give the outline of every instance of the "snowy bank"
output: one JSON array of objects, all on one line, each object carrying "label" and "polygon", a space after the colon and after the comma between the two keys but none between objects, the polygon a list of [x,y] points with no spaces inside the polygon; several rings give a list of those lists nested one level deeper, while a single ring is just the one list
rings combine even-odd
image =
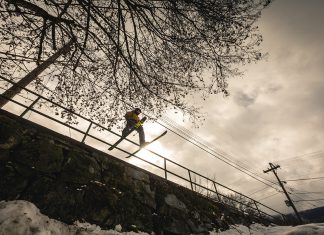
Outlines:
[{"label": "snowy bank", "polygon": [[308,224],[297,226],[272,226],[266,227],[262,225],[258,224],[254,224],[250,226],[250,228],[247,227],[242,225],[235,226],[231,226],[231,229],[221,232],[218,233],[214,232],[210,233],[210,235],[214,235],[218,234],[223,235],[324,235],[324,223],[320,223],[318,224]]},{"label": "snowy bank", "polygon": [[59,221],[50,218],[40,213],[39,209],[33,204],[29,202],[25,201],[8,201],[10,202],[0,201],[0,235],[118,235],[122,234],[133,235],[135,234],[148,235],[147,233],[142,233],[128,232],[122,233],[121,230],[122,230],[121,226],[116,226],[115,230],[101,230],[101,228],[97,226],[86,223],[75,222],[74,225],[67,225]]},{"label": "snowy bank", "polygon": [[[72,225],[68,225],[56,220],[50,218],[40,213],[39,209],[32,203],[25,201],[0,201],[0,235],[118,235],[122,234],[133,235],[148,235],[147,233],[139,232],[138,233],[132,232],[122,232],[122,226],[116,226],[114,230],[103,230],[98,226],[85,223],[76,222]],[[242,225],[235,226],[231,226],[231,229],[221,232],[211,232],[210,235],[214,235],[218,234],[223,235],[297,235],[324,235],[324,223],[319,224],[308,224],[294,227],[290,226],[273,226],[265,227],[259,224],[254,224],[249,228]]]}]

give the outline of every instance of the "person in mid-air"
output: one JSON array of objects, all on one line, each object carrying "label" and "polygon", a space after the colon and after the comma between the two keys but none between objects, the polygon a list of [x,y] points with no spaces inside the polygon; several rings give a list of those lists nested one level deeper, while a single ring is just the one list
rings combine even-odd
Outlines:
[{"label": "person in mid-air", "polygon": [[[137,116],[141,113],[141,109],[137,108],[136,108],[132,111],[127,112],[124,116],[127,122],[125,127],[122,132],[122,135],[125,136],[130,130],[134,125],[140,121],[140,118]],[[145,135],[144,130],[142,125],[137,128],[136,129],[139,135],[139,138],[140,146],[143,147],[148,143],[146,142],[145,141]]]}]

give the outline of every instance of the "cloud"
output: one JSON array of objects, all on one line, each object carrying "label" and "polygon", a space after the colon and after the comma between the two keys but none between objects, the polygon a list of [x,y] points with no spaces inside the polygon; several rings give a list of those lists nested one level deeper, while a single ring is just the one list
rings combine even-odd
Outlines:
[{"label": "cloud", "polygon": [[257,94],[252,94],[250,95],[240,91],[239,91],[235,94],[234,95],[234,99],[237,104],[244,107],[247,107],[255,103],[256,97],[257,99]]},{"label": "cloud", "polygon": [[[264,49],[270,53],[267,60],[244,68],[247,70],[243,79],[232,79],[229,84],[231,96],[226,99],[218,97],[209,98],[204,105],[207,116],[205,125],[200,128],[197,134],[204,138],[206,136],[214,136],[212,143],[226,152],[234,153],[230,158],[249,166],[251,170],[256,171],[262,174],[262,170],[267,168],[269,162],[278,162],[282,159],[323,149],[324,127],[322,123],[324,119],[324,82],[323,78],[324,70],[324,55],[324,32],[321,25],[324,20],[322,12],[324,1],[312,1],[312,5],[306,1],[296,0],[288,0],[284,1],[274,1],[273,5],[262,15],[260,25],[264,38]],[[212,166],[208,161],[208,156],[202,163],[196,155],[192,163],[199,165],[204,172],[215,171],[220,176],[221,182],[228,183],[244,193],[256,187],[257,182],[238,171],[221,163],[215,162]],[[284,178],[293,178],[303,174],[314,175],[323,172],[324,158],[314,159],[305,157],[291,162],[286,162],[278,172]],[[319,189],[324,187],[320,182],[310,184],[298,185],[300,189],[309,190],[315,185]],[[277,200],[269,201],[284,210],[285,204]],[[274,176],[269,174],[264,176],[275,181]],[[192,159],[188,150],[187,159]]]}]

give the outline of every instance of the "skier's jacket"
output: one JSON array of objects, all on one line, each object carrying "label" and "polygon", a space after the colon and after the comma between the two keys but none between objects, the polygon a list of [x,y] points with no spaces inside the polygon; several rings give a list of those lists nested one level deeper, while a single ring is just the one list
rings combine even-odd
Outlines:
[{"label": "skier's jacket", "polygon": [[124,117],[125,117],[127,121],[129,121],[134,120],[136,123],[140,121],[140,118],[137,116],[139,115],[137,115],[132,111],[128,112],[127,112]]}]

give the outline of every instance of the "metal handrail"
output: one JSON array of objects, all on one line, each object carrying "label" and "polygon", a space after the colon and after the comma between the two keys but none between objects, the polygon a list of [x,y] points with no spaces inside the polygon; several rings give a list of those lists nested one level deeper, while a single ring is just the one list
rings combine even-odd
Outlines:
[{"label": "metal handrail", "polygon": [[[159,166],[153,163],[134,155],[134,157],[155,167],[164,171],[165,179],[167,179],[167,175],[170,174],[178,178],[190,183],[191,189],[193,192],[193,185],[199,186],[201,188],[207,190],[207,195],[209,191],[213,193],[217,196],[218,202],[222,203],[220,196],[227,199],[242,205],[257,212],[261,215],[262,214],[277,220],[277,218],[259,209],[258,205],[262,206],[280,215],[284,218],[284,215],[278,211],[267,206],[249,197],[230,188],[196,172],[169,159],[151,150],[147,150],[147,151],[164,160],[164,167]],[[77,113],[43,96],[36,93],[25,87],[20,87],[24,90],[38,97],[28,106],[21,103],[12,99],[8,99],[8,98],[1,94],[1,97],[10,101],[25,108],[25,109],[20,116],[23,117],[28,111],[32,111],[60,124],[70,128],[84,135],[80,142],[83,143],[88,136],[104,144],[111,146],[111,144],[89,133],[91,126],[95,125],[98,127],[115,135],[121,137],[121,135],[95,122],[88,118],[84,117]],[[41,99],[46,101],[90,123],[86,131],[82,131],[66,123],[56,119],[50,116],[35,109],[34,106]],[[224,188],[251,201],[255,206],[256,208],[228,196],[222,194],[217,190],[216,185]],[[189,179],[179,175],[167,169],[167,162],[171,163],[187,171],[188,171]],[[191,177],[192,173],[214,184],[215,190],[211,189],[193,181]],[[0,75],[0,78],[16,86],[16,83]],[[116,149],[127,154],[131,153],[122,149],[117,146]],[[138,144],[126,138],[127,141],[133,144],[138,146]],[[217,201],[215,198],[212,200]],[[201,193],[200,194],[207,196]],[[235,209],[239,210],[238,208]]]}]

